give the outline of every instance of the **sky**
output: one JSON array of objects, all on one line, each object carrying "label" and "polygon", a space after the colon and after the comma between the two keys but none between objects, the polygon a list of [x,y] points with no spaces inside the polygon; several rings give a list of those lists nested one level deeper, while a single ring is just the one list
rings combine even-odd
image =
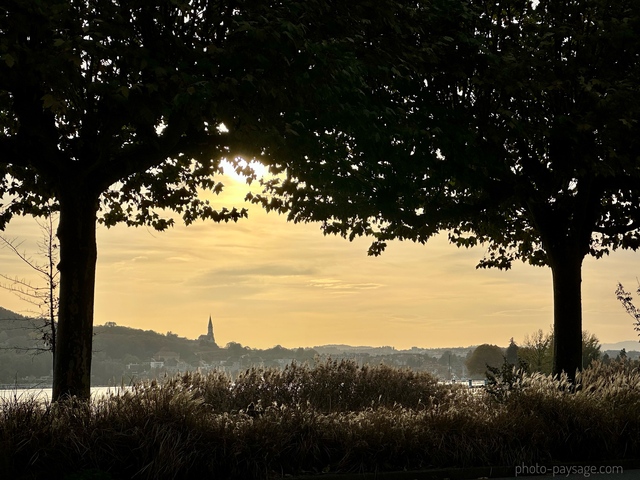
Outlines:
[{"label": "sky", "polygon": [[[538,329],[550,332],[552,321],[551,270],[518,263],[509,271],[475,269],[484,252],[484,248],[460,249],[448,243],[445,234],[434,238],[425,245],[392,241],[380,257],[366,256],[371,239],[346,240],[322,234],[318,224],[291,224],[282,216],[242,202],[249,187],[235,174],[223,177],[224,192],[211,200],[217,205],[249,207],[249,218],[232,225],[201,221],[186,227],[177,219],[176,226],[164,232],[118,225],[112,228],[98,227],[98,256],[94,325],[101,325],[107,322],[195,339],[206,332],[209,314],[213,321],[216,341],[221,347],[232,341],[254,348],[267,348],[278,345],[288,348],[335,344],[432,348],[466,346],[488,343],[506,346],[512,336],[517,343]],[[586,258],[583,270],[583,325],[604,343],[638,339],[630,319],[614,296],[617,281],[635,292],[640,274],[640,253],[621,251],[599,260]],[[32,218],[14,218],[2,235],[21,243],[21,251],[39,261],[37,246],[42,231]],[[15,255],[5,248],[0,250],[0,274],[43,284]],[[25,314],[33,307],[0,288],[0,306]]]}]

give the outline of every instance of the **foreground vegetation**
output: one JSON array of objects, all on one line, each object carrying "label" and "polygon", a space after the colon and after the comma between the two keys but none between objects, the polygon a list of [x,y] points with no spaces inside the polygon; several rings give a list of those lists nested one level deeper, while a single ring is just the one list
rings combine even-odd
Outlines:
[{"label": "foreground vegetation", "polygon": [[490,391],[440,384],[432,375],[384,367],[360,367],[349,361],[326,361],[313,367],[293,365],[282,371],[251,368],[233,382],[219,372],[204,376],[192,374],[139,384],[127,392],[96,399],[89,404],[76,401],[49,403],[30,398],[13,398],[0,406],[0,470],[10,478],[88,478],[101,479],[264,478],[325,472],[353,472],[471,466],[531,464],[558,461],[589,461],[637,458],[640,451],[640,372],[626,363],[594,364],[579,377],[580,388],[572,390],[566,381],[539,374],[510,376],[491,385]]}]

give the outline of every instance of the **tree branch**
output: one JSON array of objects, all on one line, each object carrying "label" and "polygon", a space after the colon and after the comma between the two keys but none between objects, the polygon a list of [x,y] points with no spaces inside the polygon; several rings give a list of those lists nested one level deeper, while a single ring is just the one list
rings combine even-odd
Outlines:
[{"label": "tree branch", "polygon": [[197,136],[191,131],[187,136],[183,128],[172,128],[168,126],[155,142],[146,139],[143,143],[126,146],[116,155],[98,164],[92,168],[92,177],[98,180],[98,187],[103,191],[113,184],[137,173],[142,173],[154,167],[158,167],[169,158],[174,158],[182,154],[193,157],[198,156],[205,150],[211,150],[212,156],[215,150],[220,144],[215,135],[205,132]]},{"label": "tree branch", "polygon": [[601,233],[609,236],[613,236],[628,233],[635,230],[640,229],[640,220],[633,220],[632,222],[626,225],[614,225],[606,227],[604,226],[594,226],[593,231],[597,233]]},{"label": "tree branch", "polygon": [[17,244],[13,243],[16,241],[11,241],[4,237],[0,235],[0,241],[4,244],[3,246],[8,248],[21,260],[31,268],[36,271],[42,274],[48,273],[41,267],[35,264],[25,253],[21,253],[18,249],[21,243]]}]

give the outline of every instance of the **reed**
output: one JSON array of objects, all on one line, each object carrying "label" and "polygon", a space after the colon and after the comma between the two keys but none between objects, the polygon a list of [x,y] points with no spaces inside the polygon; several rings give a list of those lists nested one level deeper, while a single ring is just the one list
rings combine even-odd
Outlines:
[{"label": "reed", "polygon": [[130,391],[117,393],[86,403],[73,400],[53,404],[28,398],[13,398],[0,404],[0,472],[7,472],[6,478],[124,479],[251,478],[278,478],[291,474],[331,472],[354,472],[515,464],[556,461],[586,461],[637,458],[640,451],[640,372],[624,364],[605,365],[597,363],[578,376],[579,388],[571,387],[566,380],[538,374],[519,376],[501,396],[457,386],[441,385],[430,375],[380,366],[360,366],[348,361],[325,361],[314,366],[292,365],[283,370],[251,368],[234,380],[222,373],[188,374],[135,385]]}]

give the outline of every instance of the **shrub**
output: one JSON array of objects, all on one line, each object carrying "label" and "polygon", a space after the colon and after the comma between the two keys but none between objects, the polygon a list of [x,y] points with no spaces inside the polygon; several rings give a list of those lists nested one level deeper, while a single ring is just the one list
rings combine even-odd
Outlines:
[{"label": "shrub", "polygon": [[565,379],[537,374],[498,378],[498,393],[439,384],[432,376],[382,366],[360,367],[352,362],[327,361],[314,366],[292,365],[283,371],[253,368],[234,381],[224,374],[190,374],[137,384],[131,389],[85,403],[72,400],[53,404],[30,398],[14,398],[0,403],[0,471],[10,478],[91,478],[100,479],[275,478],[290,474],[333,472],[356,472],[468,466],[513,465],[526,462],[617,460],[635,456],[640,447],[640,373],[626,364],[595,364],[577,377],[578,389]]}]

